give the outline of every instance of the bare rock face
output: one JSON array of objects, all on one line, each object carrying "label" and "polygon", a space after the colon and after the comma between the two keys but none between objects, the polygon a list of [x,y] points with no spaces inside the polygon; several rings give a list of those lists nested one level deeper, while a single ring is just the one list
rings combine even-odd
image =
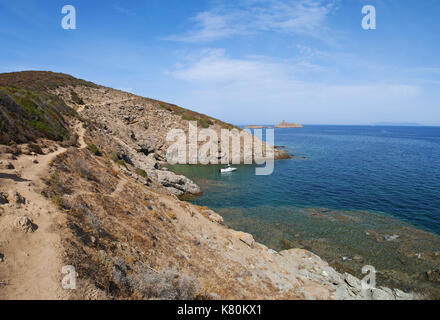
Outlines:
[{"label": "bare rock face", "polygon": [[150,154],[155,152],[157,143],[158,143],[157,140],[153,139],[146,139],[148,138],[137,141],[136,145],[137,145],[136,149],[137,151],[145,154],[146,155]]},{"label": "bare rock face", "polygon": [[255,241],[252,235],[247,233],[241,232],[237,232],[235,233],[239,240],[243,242],[249,246],[249,247],[253,248],[255,244]]},{"label": "bare rock face", "polygon": [[215,223],[222,224],[224,221],[224,219],[218,214],[211,210],[208,210],[204,212],[207,212],[208,214],[208,219],[213,222]]},{"label": "bare rock face", "polygon": [[187,193],[192,194],[200,194],[201,190],[194,182],[182,175],[177,175],[172,172],[168,171],[158,170],[153,170],[151,173],[158,182],[174,195],[179,196]]},{"label": "bare rock face", "polygon": [[32,222],[33,221],[26,216],[21,216],[16,219],[14,224],[16,228],[22,230],[22,231],[27,233],[30,232],[34,232],[36,229],[37,231],[38,226]]},{"label": "bare rock face", "polygon": [[216,223],[221,224],[224,222],[223,218],[218,214],[216,213],[212,210],[203,208],[200,213],[207,218],[212,222]]},{"label": "bare rock face", "polygon": [[127,163],[131,164],[135,167],[144,170],[147,174],[148,178],[154,180],[161,185],[164,186],[169,193],[178,196],[189,194],[196,195],[201,193],[200,189],[193,181],[182,175],[178,175],[170,171],[164,170],[160,170],[159,162],[156,159],[156,153],[149,153],[151,149],[147,145],[143,145],[144,149],[136,149],[136,147],[131,148],[126,146],[122,147],[118,153],[118,157],[125,160]]}]

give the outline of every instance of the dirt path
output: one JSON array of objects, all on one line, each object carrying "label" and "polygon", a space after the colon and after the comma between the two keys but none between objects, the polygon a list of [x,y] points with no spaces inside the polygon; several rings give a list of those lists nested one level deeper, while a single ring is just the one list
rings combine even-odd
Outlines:
[{"label": "dirt path", "polygon": [[85,130],[85,129],[83,126],[82,122],[78,122],[74,127],[75,132],[78,134],[78,142],[80,146],[80,149],[83,149],[87,147],[87,145],[84,140]]},{"label": "dirt path", "polygon": [[[14,164],[15,170],[0,170],[0,190],[8,194],[9,203],[0,207],[0,259],[4,261],[0,263],[0,299],[34,299],[38,300],[57,299],[68,299],[69,292],[62,289],[61,285],[63,261],[63,250],[58,226],[65,225],[65,216],[48,199],[41,195],[41,191],[44,186],[42,178],[47,177],[50,162],[57,156],[67,150],[60,147],[56,151],[43,155],[21,155],[15,160],[6,160]],[[26,216],[34,223],[36,230],[26,232],[17,227],[18,218]],[[86,147],[84,140],[84,129],[80,123],[74,127],[79,136],[79,143],[82,148]],[[14,198],[17,192],[26,199],[24,204],[17,204]]]}]

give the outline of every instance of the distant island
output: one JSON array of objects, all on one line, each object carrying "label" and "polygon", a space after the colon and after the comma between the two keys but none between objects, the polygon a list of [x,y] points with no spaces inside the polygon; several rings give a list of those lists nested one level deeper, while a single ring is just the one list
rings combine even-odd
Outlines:
[{"label": "distant island", "polygon": [[260,125],[249,125],[244,128],[246,129],[257,129],[268,128],[272,128],[272,127]]},{"label": "distant island", "polygon": [[287,123],[286,121],[282,121],[280,124],[275,125],[275,128],[302,128],[304,127],[300,124],[294,123]]}]

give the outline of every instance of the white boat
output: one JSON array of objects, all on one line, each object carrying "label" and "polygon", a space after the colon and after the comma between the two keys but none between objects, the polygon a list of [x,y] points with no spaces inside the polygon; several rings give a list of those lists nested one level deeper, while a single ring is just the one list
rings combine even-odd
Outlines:
[{"label": "white boat", "polygon": [[220,173],[225,173],[232,172],[237,170],[237,168],[234,168],[229,165],[226,166],[228,167],[220,169]]}]

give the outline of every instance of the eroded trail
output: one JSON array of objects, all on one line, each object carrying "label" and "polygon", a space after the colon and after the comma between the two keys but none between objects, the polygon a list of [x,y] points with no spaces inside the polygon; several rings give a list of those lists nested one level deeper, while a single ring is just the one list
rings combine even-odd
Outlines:
[{"label": "eroded trail", "polygon": [[[67,149],[59,147],[56,151],[42,155],[21,155],[15,159],[5,159],[5,155],[1,155],[3,163],[7,162],[13,165],[14,169],[0,169],[0,190],[6,195],[9,203],[0,206],[0,262],[0,299],[34,299],[38,300],[55,299],[68,299],[68,291],[62,289],[61,285],[63,261],[63,249],[61,243],[60,226],[65,225],[65,217],[52,202],[40,194],[44,186],[42,179],[48,176],[50,162]],[[83,149],[85,145],[83,138],[84,130],[80,122],[75,128],[79,136],[79,143]]]}]

